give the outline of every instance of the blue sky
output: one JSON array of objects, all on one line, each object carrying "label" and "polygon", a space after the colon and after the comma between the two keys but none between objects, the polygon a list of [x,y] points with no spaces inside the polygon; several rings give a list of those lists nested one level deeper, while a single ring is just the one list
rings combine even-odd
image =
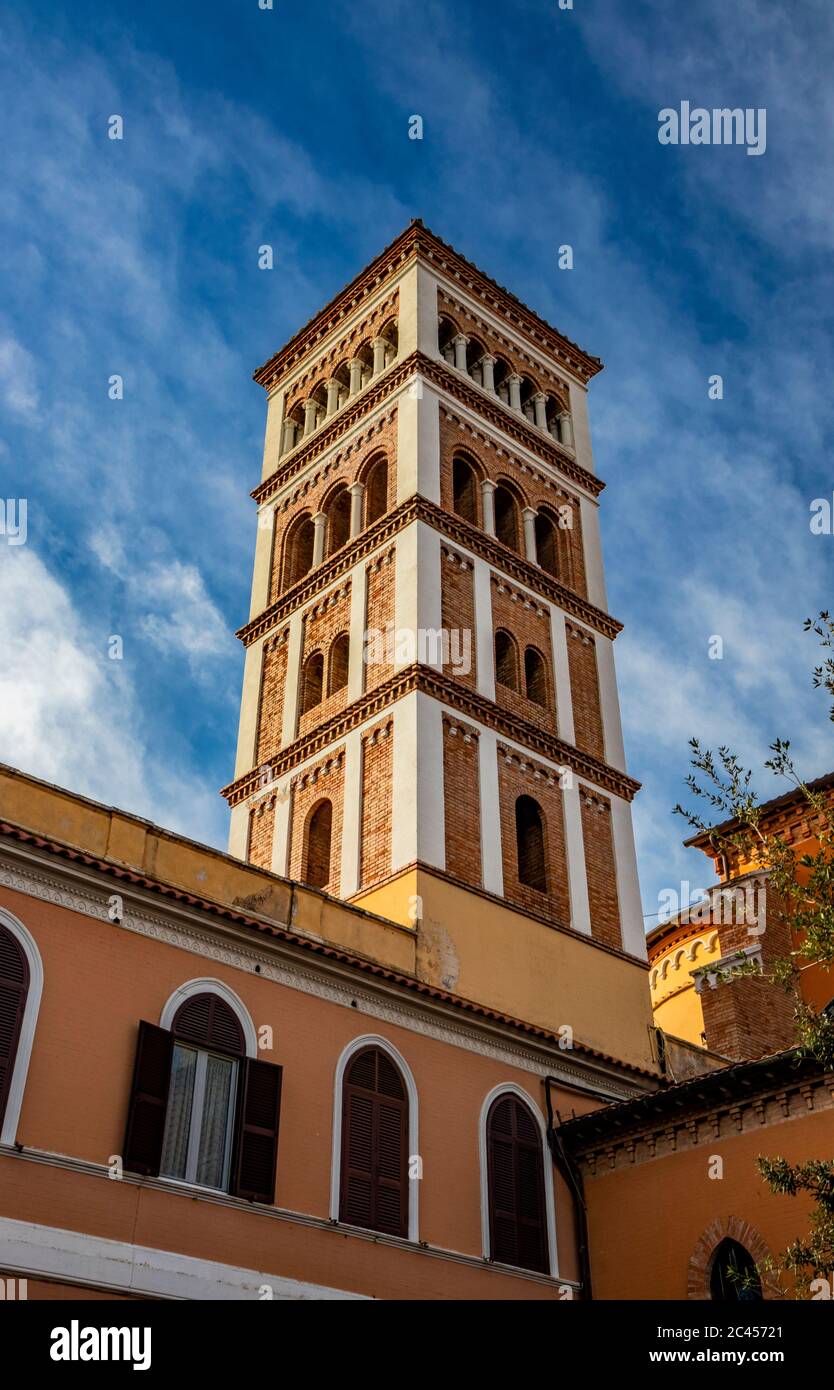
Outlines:
[{"label": "blue sky", "polygon": [[[828,0],[665,3],[661,0],[539,0],[301,5],[240,0],[72,2],[2,10],[3,143],[0,247],[6,272],[0,311],[0,495],[28,498],[27,545],[0,544],[0,759],[213,843],[224,844],[228,813],[216,790],[231,777],[243,656],[232,632],[246,619],[265,402],[250,374],[415,215],[607,365],[591,389],[591,424],[603,493],[603,537],[611,611],[627,625],[616,649],[630,771],[645,784],[634,813],[648,927],[661,889],[704,882],[703,857],[680,847],[685,828],[670,810],[682,794],[690,736],[728,744],[759,766],[774,735],[789,736],[809,777],[834,766],[826,704],[809,686],[815,653],[801,620],[829,604],[834,537],[810,534],[810,501],[832,493],[832,175],[834,171],[834,12]],[[658,110],[681,103],[767,108],[767,153],[751,159],[741,147],[661,147]],[[572,244],[576,268],[558,270],[557,247]],[[124,116],[124,141],[106,139],[111,114]],[[275,270],[258,270],[260,244],[274,246]],[[108,377],[124,376],[124,400],[108,400]],[[724,400],[708,400],[707,379],[724,376]],[[410,115],[423,116],[424,140],[408,140]],[[124,660],[108,659],[110,635],[123,637]],[[723,660],[708,659],[711,635],[723,637]],[[765,796],[784,789],[764,775]]]}]

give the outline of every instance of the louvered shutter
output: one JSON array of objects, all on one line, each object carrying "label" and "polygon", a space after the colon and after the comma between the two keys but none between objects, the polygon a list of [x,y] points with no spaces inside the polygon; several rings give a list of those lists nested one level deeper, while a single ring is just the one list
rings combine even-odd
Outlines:
[{"label": "louvered shutter", "polygon": [[487,1118],[488,1178],[491,1255],[493,1260],[544,1273],[549,1272],[543,1163],[539,1128],[526,1106],[513,1095],[504,1095],[495,1100]]},{"label": "louvered shutter", "polygon": [[6,928],[0,928],[0,1125],[4,1117],[21,1030],[29,983],[28,962],[16,938]]},{"label": "louvered shutter", "polygon": [[402,1076],[387,1054],[376,1048],[368,1048],[357,1054],[348,1067],[343,1083],[340,1221],[399,1236],[408,1235],[408,1103]]},{"label": "louvered shutter", "polygon": [[139,1032],[123,1154],[124,1167],[131,1171],[150,1176],[158,1176],[163,1143],[173,1047],[173,1035],[168,1031],[143,1021],[139,1025]]},{"label": "louvered shutter", "polygon": [[254,1201],[270,1204],[274,1202],[282,1079],[282,1067],[256,1059],[248,1058],[241,1062],[241,1076],[237,1117],[234,1172],[232,1188],[235,1195]]},{"label": "louvered shutter", "polygon": [[172,1024],[172,1032],[179,1039],[204,1047],[241,1056],[246,1050],[240,1021],[230,1006],[216,994],[205,993],[188,998],[178,1009]]}]

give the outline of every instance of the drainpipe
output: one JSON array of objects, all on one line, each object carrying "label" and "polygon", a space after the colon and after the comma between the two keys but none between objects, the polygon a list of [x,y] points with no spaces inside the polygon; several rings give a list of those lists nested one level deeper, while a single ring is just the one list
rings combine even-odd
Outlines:
[{"label": "drainpipe", "polygon": [[547,1140],[555,1166],[572,1192],[578,1232],[578,1252],[583,1295],[589,1302],[593,1299],[587,1215],[581,1172],[567,1151],[554,1122],[551,1089],[551,1085],[562,1084],[554,1077],[548,1075],[544,1078],[547,1112]]}]

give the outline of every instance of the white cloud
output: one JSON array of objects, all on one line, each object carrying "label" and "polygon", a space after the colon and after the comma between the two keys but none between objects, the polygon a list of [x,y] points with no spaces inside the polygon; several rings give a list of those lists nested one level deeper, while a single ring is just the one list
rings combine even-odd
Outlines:
[{"label": "white cloud", "polygon": [[25,421],[32,419],[36,414],[38,403],[36,364],[33,357],[14,336],[4,332],[0,337],[0,400],[8,411]]}]

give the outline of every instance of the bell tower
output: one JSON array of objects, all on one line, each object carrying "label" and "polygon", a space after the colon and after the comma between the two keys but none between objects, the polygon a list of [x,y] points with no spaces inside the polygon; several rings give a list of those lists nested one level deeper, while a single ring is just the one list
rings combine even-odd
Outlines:
[{"label": "bell tower", "polygon": [[255,374],[268,400],[262,479],[254,491],[258,521],[250,617],[240,634],[246,653],[235,778],[223,791],[231,806],[231,853],[355,903],[418,934],[417,960],[425,980],[521,1018],[568,1024],[589,979],[649,1018],[643,928],[631,818],[636,783],[626,774],[613,651],[620,625],[608,612],[599,537],[600,480],[594,470],[586,402],[588,383],[602,366],[416,221]]}]

